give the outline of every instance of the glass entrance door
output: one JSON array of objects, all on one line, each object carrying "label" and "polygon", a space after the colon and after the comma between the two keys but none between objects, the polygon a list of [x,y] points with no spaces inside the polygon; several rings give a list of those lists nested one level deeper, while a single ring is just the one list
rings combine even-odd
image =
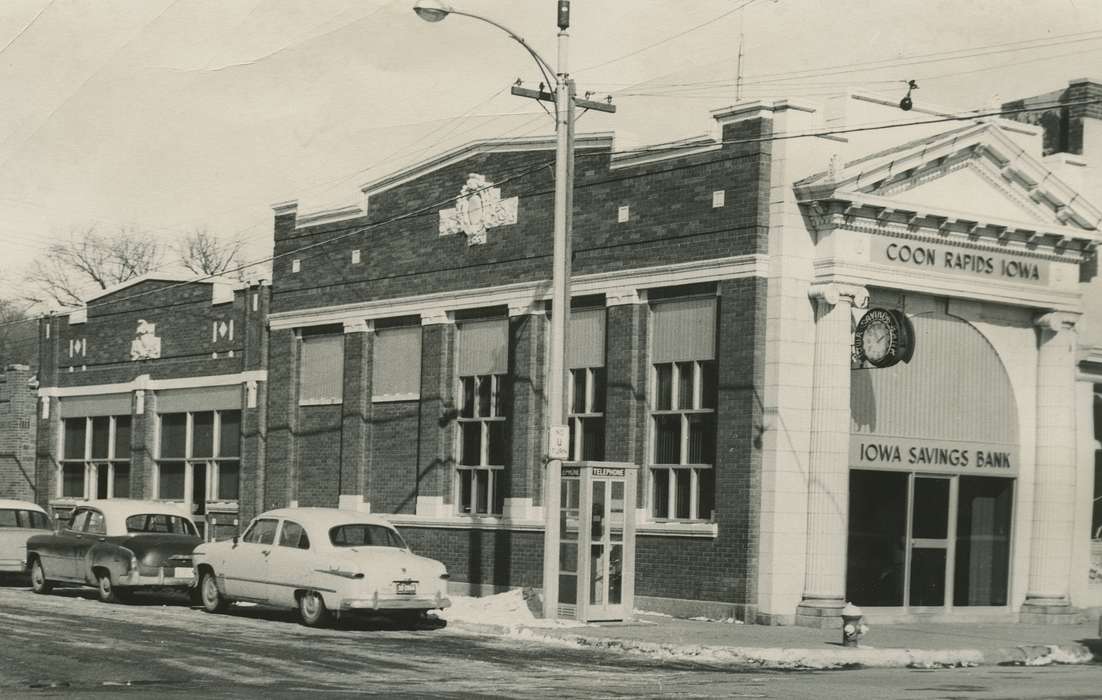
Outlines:
[{"label": "glass entrance door", "polygon": [[594,478],[591,483],[590,555],[588,565],[588,620],[623,620],[622,592],[624,547],[624,481]]},{"label": "glass entrance door", "polygon": [[846,593],[847,599],[862,607],[900,607],[919,612],[970,606],[1006,606],[1008,598],[1014,479],[851,469]]},{"label": "glass entrance door", "polygon": [[951,502],[955,499],[955,481],[952,477],[914,475],[911,488],[909,548],[906,599],[904,604],[910,607],[944,607],[947,603],[948,587],[947,582],[952,578],[950,553],[955,532],[949,514],[956,509]]}]

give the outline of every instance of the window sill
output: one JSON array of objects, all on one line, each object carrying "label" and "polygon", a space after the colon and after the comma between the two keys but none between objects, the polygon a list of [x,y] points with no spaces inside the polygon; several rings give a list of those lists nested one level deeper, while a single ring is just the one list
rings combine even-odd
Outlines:
[{"label": "window sill", "polygon": [[419,401],[421,396],[417,393],[411,393],[407,394],[392,394],[373,396],[371,401],[374,403],[389,403],[402,402]]},{"label": "window sill", "polygon": [[298,406],[318,406],[339,405],[343,403],[343,399],[309,399],[305,400],[300,400]]},{"label": "window sill", "polygon": [[397,526],[454,529],[459,529],[531,531],[541,531],[545,528],[542,520],[529,520],[511,519],[500,516],[473,516],[459,515],[431,516],[408,514],[380,514],[391,523]]},{"label": "window sill", "polygon": [[636,536],[664,536],[673,537],[716,538],[718,534],[718,524],[713,522],[649,522],[636,524]]}]

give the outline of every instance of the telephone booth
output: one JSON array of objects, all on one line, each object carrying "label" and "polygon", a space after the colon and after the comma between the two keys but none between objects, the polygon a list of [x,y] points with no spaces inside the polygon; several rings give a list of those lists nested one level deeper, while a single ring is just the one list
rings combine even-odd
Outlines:
[{"label": "telephone booth", "polygon": [[633,611],[635,546],[634,518],[637,471],[636,465],[610,462],[563,462],[561,470],[558,575],[558,617],[589,621],[630,620]]}]

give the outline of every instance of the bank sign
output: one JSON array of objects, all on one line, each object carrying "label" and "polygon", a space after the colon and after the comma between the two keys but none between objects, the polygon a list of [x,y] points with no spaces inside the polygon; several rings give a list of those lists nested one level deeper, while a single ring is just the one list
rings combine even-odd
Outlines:
[{"label": "bank sign", "polygon": [[1019,455],[1016,446],[993,443],[944,441],[853,434],[850,438],[850,464],[852,468],[871,468],[936,473],[1011,477],[1017,476],[1019,468]]},{"label": "bank sign", "polygon": [[872,251],[873,262],[922,271],[939,272],[982,278],[997,279],[1003,281],[1047,285],[1049,278],[1048,262],[1036,259],[991,252],[984,250],[965,250],[915,241],[874,240]]}]

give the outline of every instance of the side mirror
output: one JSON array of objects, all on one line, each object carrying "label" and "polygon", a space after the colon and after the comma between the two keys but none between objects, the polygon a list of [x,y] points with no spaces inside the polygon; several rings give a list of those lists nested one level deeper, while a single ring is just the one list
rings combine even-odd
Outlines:
[{"label": "side mirror", "polygon": [[236,547],[238,543],[238,537],[239,536],[235,535],[232,538],[232,543],[234,547]]}]

